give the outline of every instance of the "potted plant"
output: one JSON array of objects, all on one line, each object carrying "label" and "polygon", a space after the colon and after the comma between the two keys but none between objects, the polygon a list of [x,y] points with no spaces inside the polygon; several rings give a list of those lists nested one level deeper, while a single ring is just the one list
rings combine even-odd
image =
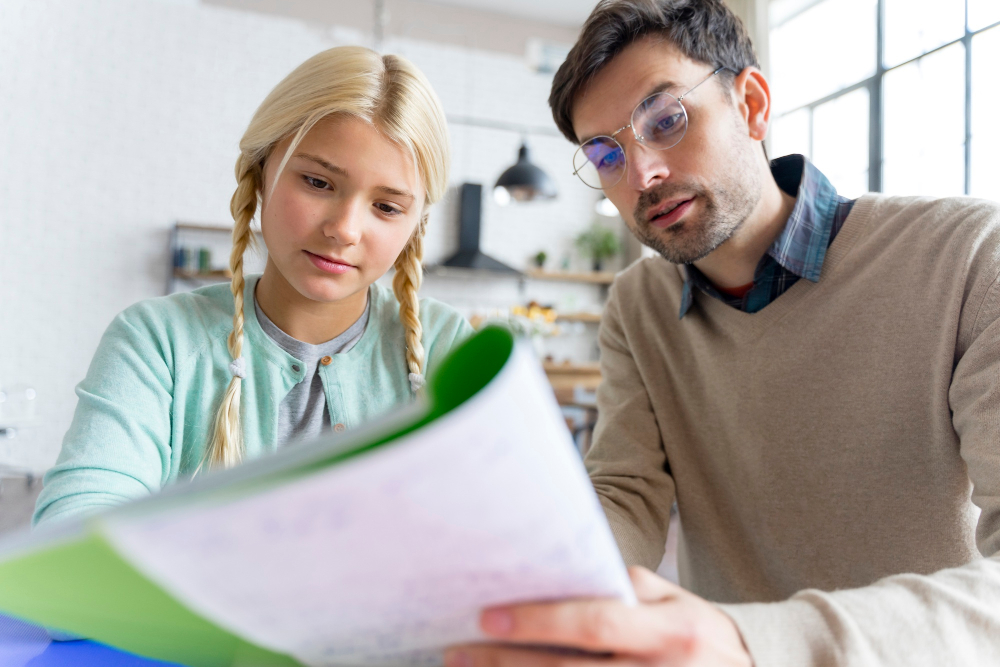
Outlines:
[{"label": "potted plant", "polygon": [[591,258],[594,271],[600,271],[604,261],[616,255],[621,250],[621,241],[619,235],[613,230],[599,223],[595,222],[589,229],[581,233],[576,239],[576,245],[584,255]]},{"label": "potted plant", "polygon": [[543,269],[547,258],[547,253],[543,250],[541,250],[532,257],[533,262],[538,269]]}]

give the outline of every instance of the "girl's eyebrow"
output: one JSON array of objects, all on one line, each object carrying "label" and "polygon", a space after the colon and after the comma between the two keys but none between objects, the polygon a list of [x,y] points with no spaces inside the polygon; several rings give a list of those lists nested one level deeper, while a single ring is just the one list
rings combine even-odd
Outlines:
[{"label": "girl's eyebrow", "polygon": [[321,157],[305,153],[299,152],[294,155],[294,157],[306,159],[315,162],[332,173],[346,177],[348,177],[348,173],[346,170],[331,163]]},{"label": "girl's eyebrow", "polygon": [[[335,165],[320,157],[311,154],[299,152],[294,155],[294,157],[306,159],[315,162],[330,172],[345,177],[349,176],[347,170]],[[386,186],[376,186],[375,190],[391,195],[411,200],[415,199],[414,195],[408,191]]]}]

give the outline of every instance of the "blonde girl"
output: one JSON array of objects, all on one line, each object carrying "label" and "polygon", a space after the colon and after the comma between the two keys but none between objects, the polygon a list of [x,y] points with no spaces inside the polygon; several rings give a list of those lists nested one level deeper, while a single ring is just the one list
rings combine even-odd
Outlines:
[{"label": "blonde girl", "polygon": [[[231,283],[140,302],[117,316],[102,339],[86,378],[77,388],[79,403],[56,466],[48,473],[35,512],[35,524],[111,506],[151,493],[200,469],[227,467],[327,430],[345,431],[412,399],[428,372],[472,330],[456,311],[436,301],[416,298],[421,279],[422,242],[430,206],[444,194],[450,148],[441,105],[423,75],[404,59],[356,47],[340,47],[315,55],[286,77],[261,104],[240,143],[231,209],[234,220]],[[244,275],[244,254],[255,239],[252,222],[258,214],[268,259],[262,276]],[[374,282],[390,268],[396,269],[391,291]]]}]

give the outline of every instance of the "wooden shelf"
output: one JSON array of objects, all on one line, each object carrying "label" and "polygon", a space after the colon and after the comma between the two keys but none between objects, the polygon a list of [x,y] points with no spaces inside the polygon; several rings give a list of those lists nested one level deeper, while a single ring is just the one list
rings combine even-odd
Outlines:
[{"label": "wooden shelf", "polygon": [[[175,228],[179,231],[212,232],[225,233],[231,235],[233,231],[233,227],[229,226],[213,224],[189,223],[176,223]],[[253,229],[254,235],[261,236],[262,232],[258,229]]]},{"label": "wooden shelf", "polygon": [[231,279],[232,275],[228,269],[208,271],[193,271],[175,268],[174,272],[174,276],[179,279],[192,280],[226,280]]},{"label": "wooden shelf", "polygon": [[596,284],[611,284],[615,277],[615,273],[610,271],[592,272],[579,272],[549,271],[537,269],[528,269],[525,273],[529,278],[541,280],[573,282]]},{"label": "wooden shelf", "polygon": [[218,225],[212,224],[190,223],[177,223],[175,226],[177,230],[190,231],[224,232],[232,235],[233,227],[231,226]]},{"label": "wooden shelf", "polygon": [[592,323],[597,324],[601,322],[602,317],[600,313],[579,312],[577,313],[571,313],[557,314],[556,319],[559,321],[575,322]]},{"label": "wooden shelf", "polygon": [[579,364],[544,362],[543,368],[559,404],[564,406],[579,405],[577,397],[578,391],[595,392],[602,379],[599,362]]},{"label": "wooden shelf", "polygon": [[548,374],[587,375],[600,374],[600,362],[580,363],[569,363],[543,362],[543,369]]}]

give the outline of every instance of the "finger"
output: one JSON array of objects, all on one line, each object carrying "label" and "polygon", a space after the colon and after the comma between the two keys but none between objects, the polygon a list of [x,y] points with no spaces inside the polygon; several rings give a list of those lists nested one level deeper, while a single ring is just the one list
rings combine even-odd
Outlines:
[{"label": "finger", "polygon": [[660,602],[684,595],[686,591],[649,570],[640,566],[633,566],[628,568],[628,573],[632,582],[636,595],[640,602]]},{"label": "finger", "polygon": [[676,601],[630,607],[616,600],[597,600],[591,599],[557,603],[531,604],[495,608],[484,611],[481,616],[481,627],[488,636],[508,642],[572,647],[597,652],[607,652],[628,655],[646,655],[662,652],[678,641],[686,644],[692,633],[692,619],[695,615],[671,608],[681,606]]},{"label": "finger", "polygon": [[640,667],[641,663],[631,658],[605,657],[590,655],[574,655],[548,649],[479,644],[452,648],[445,652],[444,667]]}]

